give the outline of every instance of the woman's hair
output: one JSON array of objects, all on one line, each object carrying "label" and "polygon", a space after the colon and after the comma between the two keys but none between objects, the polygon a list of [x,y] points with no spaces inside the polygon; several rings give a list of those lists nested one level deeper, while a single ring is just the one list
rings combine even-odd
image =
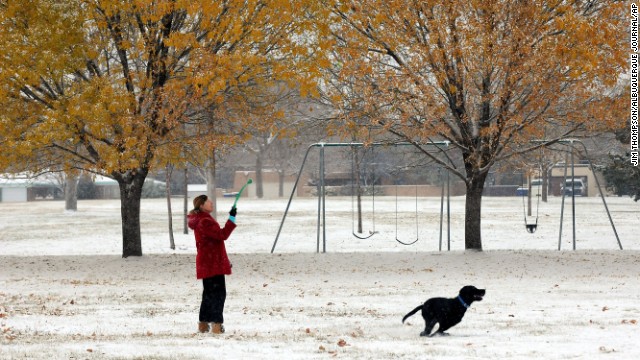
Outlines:
[{"label": "woman's hair", "polygon": [[207,195],[199,195],[193,199],[193,204],[194,208],[189,212],[190,215],[193,214],[200,212],[200,208],[208,199]]}]

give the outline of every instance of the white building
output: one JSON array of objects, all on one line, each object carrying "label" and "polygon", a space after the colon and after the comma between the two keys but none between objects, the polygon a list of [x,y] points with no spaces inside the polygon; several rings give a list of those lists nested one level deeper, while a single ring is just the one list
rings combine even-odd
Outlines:
[{"label": "white building", "polygon": [[62,193],[61,186],[58,180],[51,174],[45,174],[34,177],[22,173],[20,174],[4,174],[0,175],[0,202],[20,202],[33,201],[37,199],[53,199],[57,193]]}]

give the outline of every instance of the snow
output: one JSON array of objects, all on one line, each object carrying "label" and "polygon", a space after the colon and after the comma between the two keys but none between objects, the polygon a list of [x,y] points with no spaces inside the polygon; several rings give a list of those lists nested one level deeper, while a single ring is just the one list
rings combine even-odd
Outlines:
[{"label": "snow", "polygon": [[[327,197],[326,253],[317,253],[316,223],[318,203],[315,198],[294,198],[273,255],[271,251],[288,199],[264,200],[242,198],[238,204],[238,226],[227,243],[235,274],[227,277],[226,334],[220,336],[196,333],[201,284],[195,277],[193,234],[182,234],[182,214],[173,214],[176,250],[170,250],[165,199],[142,201],[143,257],[122,259],[120,201],[80,201],[76,213],[65,212],[63,202],[0,203],[0,359],[262,359],[267,358],[306,359],[342,358],[347,359],[482,359],[496,357],[504,359],[638,359],[640,304],[640,205],[627,198],[606,198],[624,250],[620,250],[600,198],[576,198],[576,251],[572,251],[571,202],[566,201],[561,252],[557,250],[561,197],[540,204],[538,232],[529,235],[524,228],[521,198],[483,198],[483,252],[464,251],[464,197],[451,199],[451,251],[439,251],[439,198],[418,199],[419,223],[416,235],[415,198],[399,198],[398,232],[396,236],[396,198],[375,197],[375,235],[365,241],[352,236],[352,199]],[[461,323],[449,330],[449,337],[421,338],[419,334],[425,324],[418,313],[402,324],[402,316],[432,296],[454,297],[462,286],[470,284],[488,290],[483,301],[473,303]],[[364,201],[365,232],[372,230],[370,201]],[[219,209],[230,208],[233,198],[218,199]],[[402,246],[396,239],[419,240],[414,246]],[[175,198],[172,209],[182,209],[182,200]],[[448,249],[444,232],[443,249]],[[228,215],[220,210],[221,221]]]}]

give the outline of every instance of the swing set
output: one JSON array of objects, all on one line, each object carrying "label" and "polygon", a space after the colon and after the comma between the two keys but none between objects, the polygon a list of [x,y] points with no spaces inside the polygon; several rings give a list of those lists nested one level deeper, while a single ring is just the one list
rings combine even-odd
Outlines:
[{"label": "swing set", "polygon": [[[597,176],[596,175],[592,163],[589,158],[588,151],[585,145],[580,140],[574,139],[562,139],[554,143],[569,147],[570,151],[565,156],[564,167],[563,186],[566,186],[568,180],[567,176],[568,164],[570,155],[571,171],[571,176],[570,180],[571,188],[572,214],[573,246],[573,250],[576,250],[576,230],[575,207],[575,185],[574,152],[575,150],[574,143],[580,144],[584,150],[587,160],[589,168],[593,174],[596,184],[610,223],[618,244],[620,250],[624,250],[614,224],[604,195]],[[563,189],[562,194],[559,235],[558,244],[558,250],[561,250],[563,224],[565,201],[565,189]],[[526,228],[529,233],[534,233],[537,228],[538,222],[539,196],[538,199],[538,205],[536,212],[535,223],[529,223],[527,219],[526,208],[525,211],[525,224]],[[533,143],[548,143],[548,140],[534,140]],[[523,208],[524,206],[524,196],[523,198]]]},{"label": "swing set", "polygon": [[[371,195],[371,217],[372,229],[366,234],[362,236],[362,190],[360,172],[360,162],[357,157],[357,148],[370,147],[372,154],[374,148],[382,146],[390,147],[403,146],[416,146],[412,143],[373,143],[365,145],[364,143],[350,142],[352,143],[315,143],[310,145],[306,152],[299,172],[295,182],[275,239],[271,250],[273,254],[277,244],[293,198],[310,151],[315,148],[319,148],[319,179],[317,183],[318,206],[317,215],[317,241],[316,252],[320,253],[320,243],[322,238],[322,252],[326,254],[326,200],[325,177],[325,149],[331,147],[349,147],[354,149],[352,161],[352,189],[351,193],[352,199],[352,235],[359,239],[368,239],[379,233],[375,228],[375,196],[376,190],[375,186],[376,178],[374,164],[370,162],[370,167],[369,171],[372,175],[369,184]],[[445,186],[447,201],[447,239],[448,247],[450,251],[450,205],[449,182],[449,173],[446,171],[446,187],[444,179],[442,183],[441,192],[439,247],[442,251],[443,231]],[[416,238],[408,241],[401,240],[398,233],[398,186],[396,182],[395,236],[395,240],[402,245],[414,245],[419,239],[418,233],[419,227],[418,200],[418,187],[416,184],[415,201],[415,214]],[[450,143],[446,142],[434,142],[422,145],[435,146],[441,149],[447,149]],[[356,231],[356,205],[358,209],[357,214],[358,229]]]}]

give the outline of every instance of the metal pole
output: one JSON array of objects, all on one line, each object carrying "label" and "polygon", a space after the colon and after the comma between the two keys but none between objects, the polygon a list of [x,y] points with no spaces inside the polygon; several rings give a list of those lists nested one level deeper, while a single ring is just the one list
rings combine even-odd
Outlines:
[{"label": "metal pole", "polygon": [[449,171],[447,171],[447,223],[448,247],[448,251],[452,250],[451,249],[451,243],[450,232],[451,234],[450,227],[450,180]]},{"label": "metal pole", "polygon": [[439,240],[439,251],[442,251],[442,247],[443,225],[443,220],[444,204],[445,182],[440,169],[438,169],[440,181],[441,181],[441,198],[440,215],[440,219]]},{"label": "metal pole", "polygon": [[568,154],[565,154],[564,170],[563,183],[561,186],[561,199],[562,197],[561,204],[560,224],[559,231],[559,237],[558,250],[561,250],[562,231],[563,227],[564,204],[565,203],[566,181],[567,174],[568,158]]},{"label": "metal pole", "polygon": [[572,186],[572,215],[573,237],[573,250],[576,250],[576,232],[575,209],[575,185],[574,162],[574,153],[573,140],[571,143],[571,164]]},{"label": "metal pole", "polygon": [[323,144],[321,147],[321,151],[322,181],[322,225],[323,237],[322,235],[323,241],[323,253],[326,253],[326,203],[325,180],[325,149]]},{"label": "metal pole", "polygon": [[319,253],[320,243],[320,232],[321,210],[321,201],[322,197],[321,193],[322,193],[324,189],[323,178],[322,174],[323,172],[323,166],[322,155],[323,157],[322,149],[324,148],[321,148],[319,159],[318,182],[317,181],[318,187],[317,191],[318,201],[317,224],[317,247],[316,252]]},{"label": "metal pole", "polygon": [[603,193],[597,176],[590,160],[586,146],[580,141],[576,140],[576,142],[580,143],[585,150],[585,154],[591,170],[597,185],[598,190],[601,197],[611,225],[617,240],[620,250],[624,250],[623,249],[621,242],[614,224]]},{"label": "metal pole", "polygon": [[273,245],[270,253],[274,253],[275,248],[279,238],[285,220],[294,195],[297,187],[304,167],[309,153],[311,149],[314,145],[308,147],[306,152],[299,172],[295,182],[290,196],[287,205],[282,219]]}]

